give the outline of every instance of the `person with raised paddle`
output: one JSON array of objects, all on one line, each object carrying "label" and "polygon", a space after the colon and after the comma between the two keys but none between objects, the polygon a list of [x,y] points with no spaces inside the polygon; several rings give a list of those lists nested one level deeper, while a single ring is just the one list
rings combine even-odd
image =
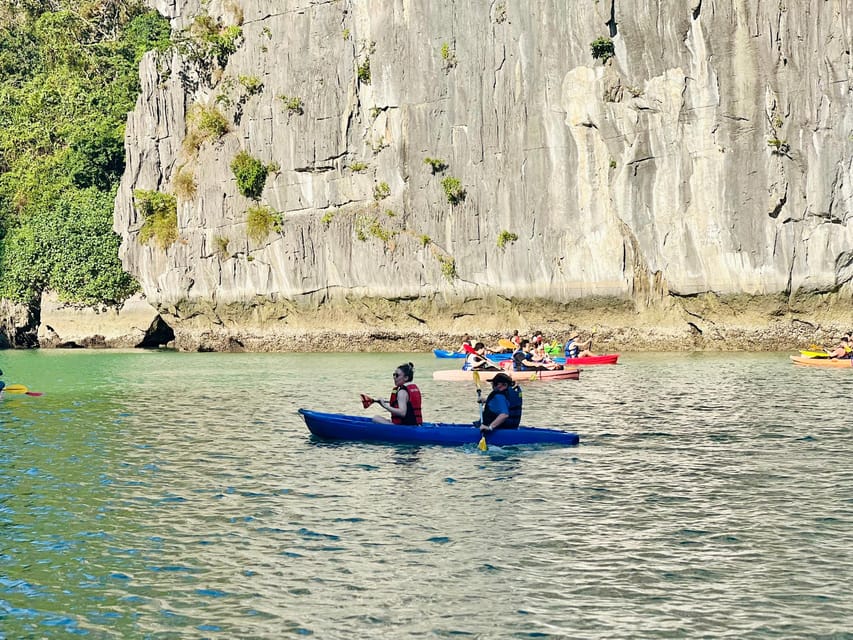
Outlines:
[{"label": "person with raised paddle", "polygon": [[491,371],[499,371],[500,367],[496,364],[485,357],[486,348],[483,342],[477,342],[473,348],[466,349],[467,355],[465,364],[463,367],[464,370]]},{"label": "person with raised paddle", "polygon": [[483,407],[480,428],[482,434],[498,429],[510,429],[519,427],[522,413],[522,393],[520,388],[507,373],[500,372],[491,379],[492,390],[486,399],[479,398],[477,402],[483,402]]},{"label": "person with raised paddle", "polygon": [[393,372],[394,386],[389,400],[371,398],[361,393],[362,405],[366,408],[375,402],[390,413],[390,418],[383,416],[374,416],[373,421],[405,425],[419,425],[423,423],[422,412],[422,399],[420,389],[412,382],[414,374],[414,364],[410,362],[397,367]]},{"label": "person with raised paddle", "polygon": [[591,337],[585,341],[579,341],[580,333],[574,330],[569,336],[564,348],[565,357],[568,359],[572,359],[582,357],[587,357],[596,355],[591,351],[590,351],[592,343],[592,337]]}]

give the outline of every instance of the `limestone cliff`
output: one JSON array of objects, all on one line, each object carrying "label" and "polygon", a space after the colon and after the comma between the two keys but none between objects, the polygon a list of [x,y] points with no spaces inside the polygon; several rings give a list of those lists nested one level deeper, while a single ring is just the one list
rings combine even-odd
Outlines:
[{"label": "limestone cliff", "polygon": [[[307,326],[453,329],[456,317],[486,328],[522,321],[533,307],[552,320],[568,309],[614,309],[702,331],[715,301],[758,297],[778,315],[797,315],[790,301],[808,297],[810,314],[829,298],[848,311],[853,273],[851,43],[853,2],[801,0],[736,2],[713,0],[657,0],[561,2],[550,0],[210,0],[151,1],[179,33],[204,14],[217,29],[240,26],[234,52],[207,66],[185,53],[145,58],[141,70],[143,91],[127,127],[127,169],[116,201],[115,230],[123,236],[122,261],[180,337],[181,330],[286,332]],[[177,241],[165,247],[139,239],[143,218],[132,198],[137,189],[178,193]],[[243,150],[271,169],[257,203],[240,193],[230,163]],[[189,145],[194,113],[216,109],[227,118],[227,132]],[[271,211],[275,222],[260,237],[246,226],[250,207]],[[590,44],[600,37],[612,43],[613,56],[593,57]]]}]

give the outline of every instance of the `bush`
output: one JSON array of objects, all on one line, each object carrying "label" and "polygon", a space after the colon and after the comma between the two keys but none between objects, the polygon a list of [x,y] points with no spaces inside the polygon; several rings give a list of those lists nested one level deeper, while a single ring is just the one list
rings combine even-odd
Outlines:
[{"label": "bush", "polygon": [[280,232],[283,224],[283,219],[281,214],[264,205],[259,205],[248,208],[247,212],[247,234],[250,238],[259,242],[263,240],[273,232]]},{"label": "bush", "polygon": [[214,239],[214,244],[215,242],[217,252],[221,258],[225,258],[229,257],[228,247],[229,243],[229,239],[223,236],[216,236]]},{"label": "bush", "polygon": [[259,200],[263,191],[268,172],[268,168],[259,160],[254,158],[245,151],[241,151],[236,155],[231,164],[231,168],[236,179],[239,192],[246,197],[255,200]]},{"label": "bush", "polygon": [[191,26],[176,36],[178,51],[190,61],[204,68],[209,68],[215,62],[224,69],[230,56],[235,52],[242,41],[243,32],[240,26],[225,26],[207,14],[196,16]]},{"label": "bush", "polygon": [[601,37],[594,40],[591,44],[591,54],[594,59],[601,59],[604,63],[615,54],[613,42],[610,38]]},{"label": "bush", "polygon": [[465,200],[467,194],[460,181],[454,177],[446,177],[441,183],[448,200],[453,206]]},{"label": "bush", "polygon": [[134,195],[134,205],[137,211],[144,219],[139,232],[139,241],[144,244],[155,238],[159,247],[165,249],[175,242],[178,236],[177,223],[177,202],[175,197],[169,194],[155,191],[135,190]]},{"label": "bush", "polygon": [[85,304],[118,304],[138,289],[138,284],[123,269],[117,254],[121,239],[112,231],[115,190],[124,169],[124,131],[128,112],[132,110],[139,92],[139,61],[145,51],[169,48],[170,22],[138,2],[73,2],[69,0],[29,1],[4,3],[0,9],[0,256],[0,296],[22,303],[37,302],[44,288],[54,289],[63,301]]},{"label": "bush", "polygon": [[379,201],[391,195],[390,187],[386,182],[382,182],[376,185],[375,184],[373,193],[375,201]]},{"label": "bush", "polygon": [[264,88],[263,82],[256,76],[239,75],[238,80],[246,90],[249,95],[255,95],[261,93]]},{"label": "bush", "polygon": [[214,141],[219,139],[229,131],[229,123],[225,116],[215,107],[208,107],[197,105],[188,111],[187,120],[187,134],[183,142],[184,150],[189,154],[195,153],[204,142],[209,140]]},{"label": "bush", "polygon": [[518,240],[517,234],[510,232],[504,229],[499,235],[497,241],[497,246],[502,249],[505,248],[506,244],[514,242]]},{"label": "bush", "polygon": [[295,96],[291,97],[283,94],[277,97],[284,103],[285,108],[289,114],[300,115],[304,114],[303,102],[301,97]]},{"label": "bush", "polygon": [[442,172],[447,169],[448,166],[443,160],[435,158],[427,157],[424,159],[424,163],[430,165],[432,174],[434,175],[438,173]]},{"label": "bush", "polygon": [[452,281],[458,277],[456,268],[455,259],[449,256],[439,255],[437,258],[440,264],[441,272],[447,280]]},{"label": "bush", "polygon": [[113,192],[102,192],[92,188],[83,190],[69,190],[29,219],[28,224],[15,227],[7,231],[0,247],[0,272],[3,276],[0,297],[26,303],[37,302],[42,290],[48,288],[54,291],[62,301],[88,305],[104,304],[117,305],[140,289],[135,279],[123,270],[117,253],[121,240],[112,228]]},{"label": "bush", "polygon": [[451,48],[449,44],[445,42],[442,44],[441,51],[441,55],[443,62],[443,66],[446,72],[447,71],[456,66],[457,60],[456,61],[455,51]]},{"label": "bush", "polygon": [[370,60],[368,57],[362,64],[358,66],[358,70],[357,73],[359,81],[365,84],[370,84],[371,80]]},{"label": "bush", "polygon": [[197,192],[197,184],[192,170],[186,166],[182,166],[176,172],[172,180],[172,188],[176,196],[183,200],[193,200]]}]

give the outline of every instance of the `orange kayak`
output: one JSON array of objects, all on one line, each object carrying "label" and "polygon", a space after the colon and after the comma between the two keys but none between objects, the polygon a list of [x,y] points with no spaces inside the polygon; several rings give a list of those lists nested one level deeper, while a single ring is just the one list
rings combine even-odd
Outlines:
[{"label": "orange kayak", "polygon": [[805,366],[832,368],[853,368],[853,359],[814,358],[799,356],[790,356],[790,358],[794,364]]}]

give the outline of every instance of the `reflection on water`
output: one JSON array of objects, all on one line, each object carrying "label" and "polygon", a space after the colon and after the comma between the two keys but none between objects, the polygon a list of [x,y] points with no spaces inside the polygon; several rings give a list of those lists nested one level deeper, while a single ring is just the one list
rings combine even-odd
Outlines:
[{"label": "reflection on water", "polygon": [[853,483],[847,402],[853,383],[850,372],[795,369],[782,354],[627,354],[618,367],[586,367],[579,381],[538,382],[525,385],[525,424],[571,429],[582,434],[580,447],[536,449],[406,447],[315,442],[295,411],[302,407],[365,415],[357,394],[386,395],[394,366],[412,359],[431,421],[460,422],[478,417],[474,384],[431,381],[431,371],[449,365],[426,355],[121,353],[117,352],[3,352],[5,379],[47,392],[43,397],[7,396],[0,409],[0,638],[67,637],[70,632],[97,638],[278,637],[294,636],[395,638],[424,636],[630,638],[713,637],[787,638],[851,637],[853,561],[850,557]]}]

